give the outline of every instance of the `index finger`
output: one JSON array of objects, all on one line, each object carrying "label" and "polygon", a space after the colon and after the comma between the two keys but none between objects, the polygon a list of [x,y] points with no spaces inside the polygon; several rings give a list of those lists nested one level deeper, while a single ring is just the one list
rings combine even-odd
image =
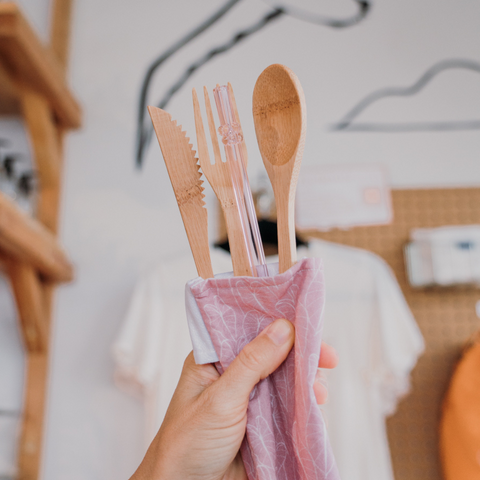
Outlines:
[{"label": "index finger", "polygon": [[336,351],[333,347],[326,343],[322,342],[319,361],[319,368],[324,368],[331,369],[336,367],[338,363],[338,355]]}]

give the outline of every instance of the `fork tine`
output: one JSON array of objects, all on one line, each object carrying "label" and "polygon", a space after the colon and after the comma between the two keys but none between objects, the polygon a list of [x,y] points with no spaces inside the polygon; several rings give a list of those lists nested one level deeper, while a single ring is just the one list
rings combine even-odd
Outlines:
[{"label": "fork tine", "polygon": [[222,160],[218,140],[217,134],[214,121],[213,114],[208,93],[207,89],[208,88],[204,87],[204,91],[205,103],[208,121],[209,129],[213,147],[214,154],[215,164],[221,165]]},{"label": "fork tine", "polygon": [[235,117],[235,121],[240,125],[240,120],[238,112],[235,98],[232,86],[230,82],[229,81],[227,85],[228,91],[232,100],[233,112]]},{"label": "fork tine", "polygon": [[197,94],[195,89],[193,87],[192,92],[195,124],[197,140],[198,154],[200,165],[203,171],[208,170],[211,164],[208,149],[206,137],[202,119],[200,107]]},{"label": "fork tine", "polygon": [[[239,125],[243,136],[243,129],[242,129],[235,98],[232,86],[230,82],[228,82],[228,84],[227,88],[232,101],[233,111],[235,118],[236,123]],[[242,140],[241,145],[241,147],[245,164],[245,168],[247,168],[248,164],[248,155],[246,147],[246,144],[244,140]]]}]

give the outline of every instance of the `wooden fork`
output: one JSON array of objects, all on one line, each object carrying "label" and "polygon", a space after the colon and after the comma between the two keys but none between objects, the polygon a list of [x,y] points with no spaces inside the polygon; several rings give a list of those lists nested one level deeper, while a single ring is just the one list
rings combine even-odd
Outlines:
[{"label": "wooden fork", "polygon": [[208,124],[213,148],[215,164],[211,164],[208,149],[199,103],[196,90],[192,91],[199,160],[202,171],[212,187],[221,205],[225,219],[232,259],[234,276],[253,276],[246,241],[242,227],[240,214],[232,183],[229,165],[222,161],[211,105],[207,89],[204,86],[204,93]]}]

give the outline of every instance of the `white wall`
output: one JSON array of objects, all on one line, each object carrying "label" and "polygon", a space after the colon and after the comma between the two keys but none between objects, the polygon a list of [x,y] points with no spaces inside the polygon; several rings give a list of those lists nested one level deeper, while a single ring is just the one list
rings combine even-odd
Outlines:
[{"label": "white wall", "polygon": [[49,37],[52,0],[16,0],[16,3],[19,4],[23,12],[41,40],[48,43]]},{"label": "white wall", "polygon": [[[139,275],[164,257],[189,249],[157,143],[152,143],[144,169],[138,173],[133,166],[134,133],[137,96],[143,72],[151,59],[223,3],[218,0],[192,0],[127,2],[115,0],[84,0],[76,2],[70,76],[72,85],[84,109],[84,127],[69,135],[66,147],[61,238],[76,265],[76,281],[57,290],[51,377],[43,479],[52,480],[115,480],[129,477],[143,455],[141,402],[117,390],[114,384],[110,347],[121,324],[130,293]],[[480,131],[449,133],[376,134],[332,133],[326,130],[366,94],[385,86],[410,85],[434,62],[448,57],[464,57],[480,61],[480,4],[473,0],[403,0],[376,0],[371,16],[358,26],[344,30],[333,30],[284,17],[199,71],[167,108],[194,138],[190,89],[232,81],[248,145],[252,175],[261,167],[251,120],[251,96],[256,78],[270,63],[284,63],[296,72],[304,87],[308,110],[308,129],[304,163],[382,163],[388,167],[392,184],[397,187],[480,185]],[[480,118],[480,74],[452,70],[437,78],[418,98],[384,100],[365,113],[364,120],[440,120]],[[155,79],[151,101],[157,100],[191,61],[230,37],[232,33],[260,18],[269,8],[259,0],[244,0],[219,24],[171,60]],[[351,0],[325,3],[326,13],[348,16],[354,11]],[[318,1],[309,3],[321,14]]]}]

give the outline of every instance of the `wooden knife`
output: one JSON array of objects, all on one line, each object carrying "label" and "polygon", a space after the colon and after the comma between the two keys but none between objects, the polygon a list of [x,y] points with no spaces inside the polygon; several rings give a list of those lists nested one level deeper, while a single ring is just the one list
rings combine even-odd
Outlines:
[{"label": "wooden knife", "polygon": [[213,277],[208,238],[208,229],[207,210],[205,204],[200,169],[194,150],[181,126],[171,119],[171,115],[161,109],[149,105],[148,109],[170,178],[183,221],[199,276],[205,279]]}]

